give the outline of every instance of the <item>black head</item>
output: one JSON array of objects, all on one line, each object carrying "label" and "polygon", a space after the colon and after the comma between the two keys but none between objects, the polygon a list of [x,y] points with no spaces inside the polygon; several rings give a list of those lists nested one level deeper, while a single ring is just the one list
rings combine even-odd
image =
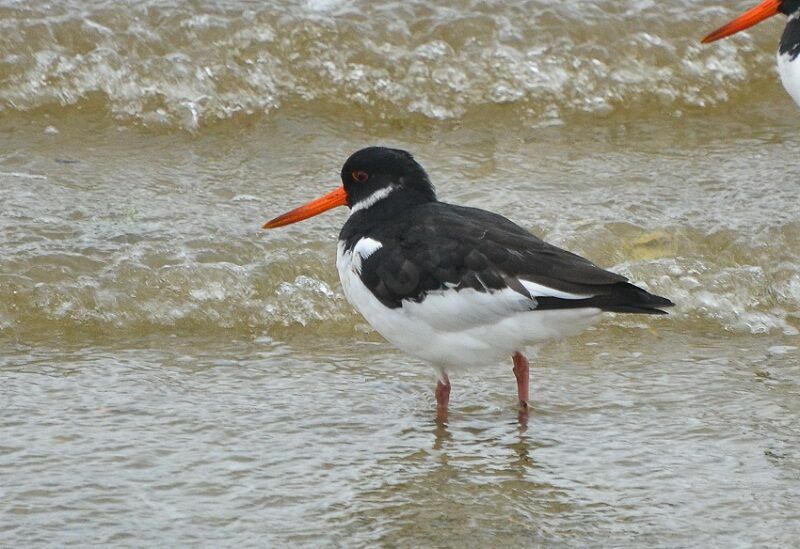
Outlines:
[{"label": "black head", "polygon": [[365,208],[388,195],[399,192],[416,202],[436,201],[435,190],[422,166],[407,151],[383,147],[369,147],[360,150],[349,157],[342,168],[341,177],[347,197],[348,205],[352,208]]},{"label": "black head", "polygon": [[425,171],[414,159],[411,154],[403,150],[380,147],[370,147],[361,150],[350,156],[342,168],[341,177],[343,186],[334,190],[323,196],[271,220],[264,224],[264,228],[277,228],[303,220],[333,208],[346,205],[350,207],[352,212],[367,210],[376,204],[375,208],[369,210],[372,218],[401,212],[403,208],[416,204],[436,201],[435,191]]},{"label": "black head", "polygon": [[783,0],[779,8],[780,12],[788,16],[789,16],[795,13],[800,12],[800,0]]}]

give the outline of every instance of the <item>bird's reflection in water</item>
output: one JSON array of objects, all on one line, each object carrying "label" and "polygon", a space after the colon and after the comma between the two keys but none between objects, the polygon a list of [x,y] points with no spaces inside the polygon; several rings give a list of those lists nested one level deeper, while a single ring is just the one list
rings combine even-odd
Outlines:
[{"label": "bird's reflection in water", "polygon": [[[531,444],[535,444],[528,435],[529,419],[529,409],[519,409],[516,423],[511,421],[508,425],[516,430],[516,440],[505,445],[514,452],[515,458],[510,464],[522,474],[524,469],[533,465],[533,461],[529,454]],[[445,449],[454,442],[454,438],[446,409],[444,412],[438,410],[433,427],[433,433],[434,437],[432,449],[440,451]],[[501,435],[501,440],[512,434],[507,432],[506,435]]]},{"label": "bird's reflection in water", "polygon": [[520,434],[524,434],[527,430],[528,426],[529,412],[529,407],[519,408],[518,415],[518,420],[519,430]]},{"label": "bird's reflection in water", "polygon": [[452,442],[453,438],[452,434],[448,431],[447,416],[447,412],[445,409],[443,417],[441,413],[437,413],[434,430],[434,437],[433,450],[442,450],[445,444]]},{"label": "bird's reflection in water", "polygon": [[523,428],[520,428],[519,436],[516,441],[507,446],[517,458],[511,460],[510,469],[514,472],[520,480],[525,476],[526,470],[535,466],[534,462],[530,455],[530,448],[531,442],[528,437]]}]

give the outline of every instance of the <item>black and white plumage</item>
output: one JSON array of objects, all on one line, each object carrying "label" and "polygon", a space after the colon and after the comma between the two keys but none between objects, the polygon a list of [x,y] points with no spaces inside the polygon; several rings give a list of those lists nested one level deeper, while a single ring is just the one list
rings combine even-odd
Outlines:
[{"label": "black and white plumage", "polygon": [[[341,171],[343,188],[266,224],[269,229],[297,221],[346,202],[352,211],[340,233],[337,254],[337,266],[346,298],[380,334],[403,351],[431,363],[446,382],[448,372],[462,367],[488,364],[509,355],[520,356],[528,345],[576,333],[591,324],[604,311],[630,313],[659,314],[673,303],[629,283],[625,277],[600,268],[581,257],[544,242],[506,218],[491,212],[439,202],[427,174],[407,151],[372,146],[352,154]],[[527,365],[525,361],[524,398],[527,402]]]},{"label": "black and white plumage", "polygon": [[[346,163],[342,173],[346,193],[371,204],[368,208],[359,207],[359,200],[351,205],[352,213],[340,232],[337,265],[346,297],[378,332],[405,352],[428,361],[443,370],[490,363],[540,341],[580,331],[602,311],[662,314],[660,308],[672,303],[633,286],[622,276],[599,268],[587,260],[542,241],[504,217],[488,211],[438,202],[426,173],[406,151],[371,147],[355,153]],[[371,178],[366,185],[352,181],[351,172],[368,172]]]},{"label": "black and white plumage", "polygon": [[790,16],[781,38],[778,55],[778,69],[781,80],[786,90],[794,100],[797,105],[800,106],[800,2],[797,2],[798,7]]},{"label": "black and white plumage", "polygon": [[768,18],[780,13],[788,16],[788,21],[781,37],[777,55],[777,65],[779,74],[784,87],[796,104],[800,107],[800,0],[764,0],[762,3],[706,36],[701,42],[709,43],[731,35],[746,29]]}]

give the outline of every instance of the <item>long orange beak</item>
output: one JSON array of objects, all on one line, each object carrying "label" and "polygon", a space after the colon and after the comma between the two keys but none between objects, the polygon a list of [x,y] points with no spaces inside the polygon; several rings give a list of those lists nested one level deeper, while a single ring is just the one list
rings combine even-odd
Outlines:
[{"label": "long orange beak", "polygon": [[762,21],[779,13],[782,2],[782,0],[765,0],[760,4],[744,13],[734,20],[714,31],[702,39],[702,43],[709,43],[726,37],[751,27]]},{"label": "long orange beak", "polygon": [[343,186],[329,193],[289,212],[283,214],[269,221],[262,226],[266,229],[272,229],[298,222],[339,206],[347,205],[347,196]]}]

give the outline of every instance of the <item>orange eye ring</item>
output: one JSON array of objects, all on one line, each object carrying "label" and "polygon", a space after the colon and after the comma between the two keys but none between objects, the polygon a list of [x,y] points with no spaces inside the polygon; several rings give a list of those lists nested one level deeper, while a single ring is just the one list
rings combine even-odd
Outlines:
[{"label": "orange eye ring", "polygon": [[352,172],[352,176],[353,180],[358,181],[356,182],[365,183],[369,178],[369,174],[366,172],[357,170]]}]

